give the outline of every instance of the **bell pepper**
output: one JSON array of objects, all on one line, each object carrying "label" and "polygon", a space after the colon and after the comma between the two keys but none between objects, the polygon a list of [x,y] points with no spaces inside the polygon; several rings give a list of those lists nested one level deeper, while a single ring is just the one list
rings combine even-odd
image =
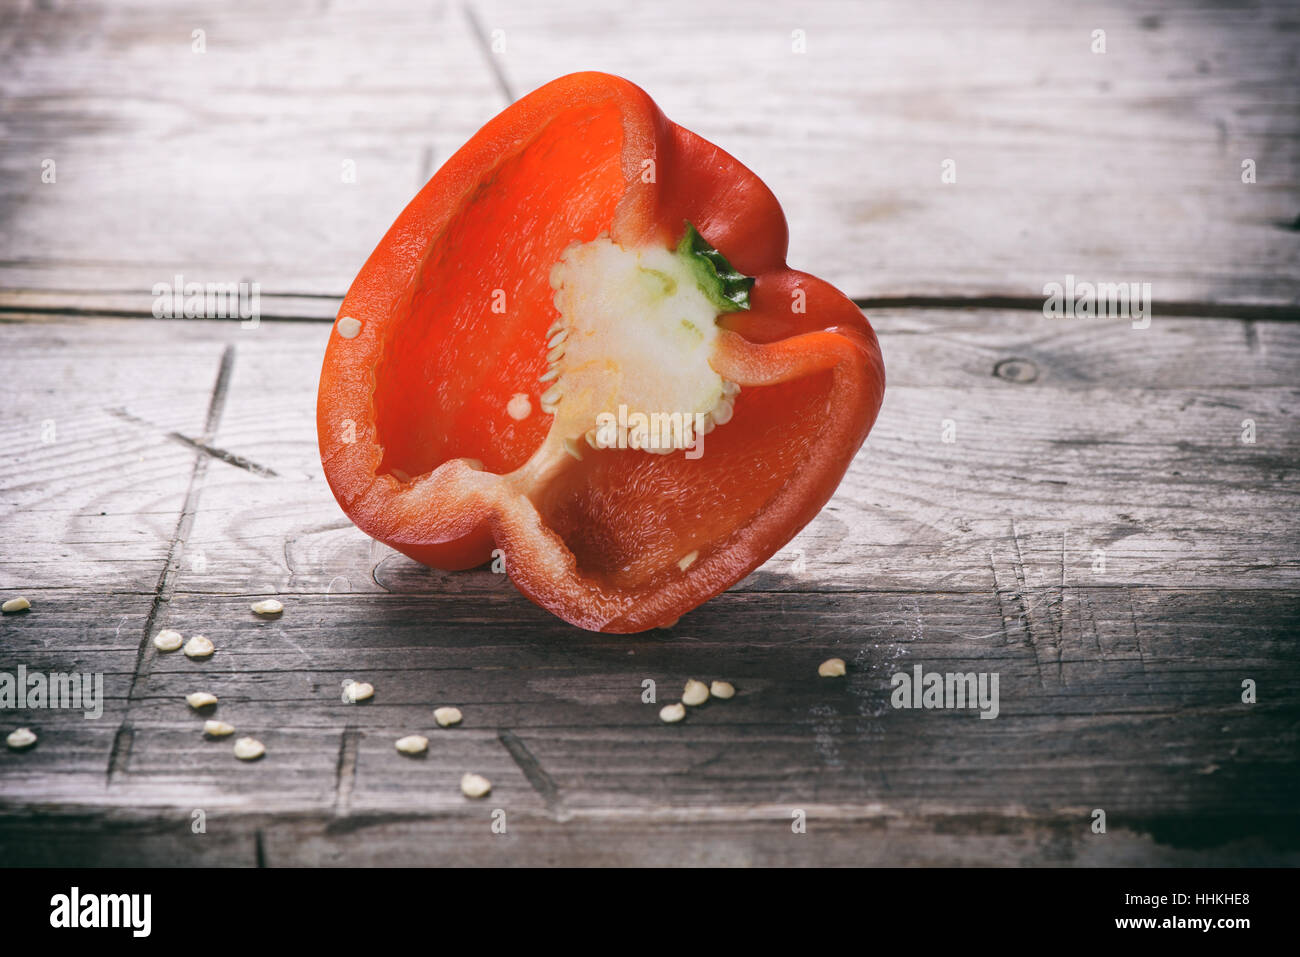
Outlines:
[{"label": "bell pepper", "polygon": [[883,362],[874,332],[855,304],[828,283],[784,264],[789,234],[781,207],[761,179],[722,149],[668,120],[644,91],[622,78],[591,72],[563,76],[507,107],[452,156],[403,211],[353,281],[328,341],[318,395],[318,438],[325,475],[342,509],[362,530],[421,563],[448,571],[482,565],[497,555],[513,583],[536,604],[584,629],[623,633],[668,626],[769,559],[815,516],[833,493],[876,419],[884,391]]}]

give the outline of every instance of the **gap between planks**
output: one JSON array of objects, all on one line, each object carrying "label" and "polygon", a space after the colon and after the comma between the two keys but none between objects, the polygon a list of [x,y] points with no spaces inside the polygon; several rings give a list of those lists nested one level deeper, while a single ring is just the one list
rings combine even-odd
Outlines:
[{"label": "gap between planks", "polygon": [[[128,690],[126,710],[110,755],[106,775],[110,782],[124,771],[130,755],[133,732],[130,722],[130,711],[142,672],[149,662],[150,641],[155,627],[161,620],[163,606],[170,601],[175,587],[176,572],[175,563],[178,547],[190,533],[196,513],[203,479],[211,457],[200,447],[195,448],[195,457],[181,511],[167,550],[143,629]],[[235,344],[227,344],[223,350],[204,422],[200,446],[207,446],[216,434],[226,402],[236,354]],[[118,746],[125,733],[125,746]]]},{"label": "gap between planks", "polygon": [[[144,304],[150,297],[142,293],[116,291],[0,290],[0,322],[39,321],[64,318],[73,319],[121,318],[149,320],[156,318]],[[851,301],[862,310],[901,309],[936,310],[989,310],[1042,313],[1044,296],[954,296],[904,295],[885,297],[852,297]],[[1150,318],[1185,318],[1278,321],[1300,321],[1300,304],[1267,304],[1212,301],[1154,300],[1148,312]],[[301,310],[275,311],[274,300],[279,299],[341,304],[344,294],[281,292],[260,292],[260,296],[272,300],[272,310],[257,321],[278,322],[282,321],[332,323],[335,316]],[[140,307],[127,307],[95,304],[97,299],[140,300]],[[247,321],[236,317],[218,318],[203,321]]]}]

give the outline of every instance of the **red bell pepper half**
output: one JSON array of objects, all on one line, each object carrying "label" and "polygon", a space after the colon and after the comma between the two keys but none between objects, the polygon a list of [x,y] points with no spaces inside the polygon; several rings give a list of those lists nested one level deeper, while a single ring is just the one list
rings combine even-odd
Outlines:
[{"label": "red bell pepper half", "polygon": [[785,266],[788,230],[779,203],[758,177],[723,150],[667,120],[645,92],[617,76],[580,72],[549,83],[496,116],[448,161],[408,205],[363,267],[342,304],[325,356],[318,398],[318,437],[325,474],[341,507],[363,531],[424,564],[452,571],[484,564],[498,547],[513,583],[536,604],[585,629],[627,633],[663,626],[733,585],[784,546],[827,502],[869,432],[883,399],[884,373],[877,339],[856,305],[828,283]]}]

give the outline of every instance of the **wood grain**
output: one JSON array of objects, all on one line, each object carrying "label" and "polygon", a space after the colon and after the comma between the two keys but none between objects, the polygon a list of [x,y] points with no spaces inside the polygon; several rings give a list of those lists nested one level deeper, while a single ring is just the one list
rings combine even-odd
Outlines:
[{"label": "wood grain", "polygon": [[[399,211],[450,153],[499,109],[498,95],[459,5],[443,2],[258,2],[171,4],[136,0],[54,7],[35,3],[7,4],[0,30],[0,106],[5,128],[0,154],[0,288],[108,293],[106,308],[125,295],[148,315],[151,287],[178,274],[200,282],[257,281],[265,293],[341,293]],[[42,182],[42,163],[55,161],[55,183]],[[205,52],[195,53],[193,31],[204,30]],[[355,176],[345,182],[345,162]]]},{"label": "wood grain", "polygon": [[[593,11],[567,1],[127,3],[9,3],[0,18],[0,598],[25,593],[33,609],[0,618],[0,670],[101,675],[101,711],[5,707],[0,732],[27,725],[40,736],[32,750],[0,749],[0,861],[24,865],[1187,865],[1300,864],[1300,485],[1300,231],[1300,104],[1294,84],[1300,21],[1291,5],[953,3],[714,4],[706,17],[684,0]],[[316,454],[315,383],[337,300],[397,212],[455,148],[514,97],[577,69],[604,69],[641,83],[670,117],[731,151],[773,186],[791,221],[791,262],[827,277],[866,305],[880,337],[890,384],[878,424],[829,505],[784,549],[740,584],[664,630],[623,637],[583,633],[537,608],[491,570],[432,571],[363,536],[333,502]],[[1153,322],[1044,319],[1037,305],[1044,283],[1066,278],[1152,283]],[[261,284],[261,323],[151,320],[153,286],[174,278]],[[894,707],[894,675],[923,671],[998,675],[998,715]],[[690,678],[732,680],[738,692],[667,726],[656,716]],[[164,626],[211,637],[218,651],[204,662],[155,650],[150,638]],[[202,720],[217,716],[267,744],[262,761],[237,762],[230,739],[205,740]],[[493,792],[477,802],[458,790],[465,771],[487,775]],[[426,756],[399,755],[393,741],[412,732],[431,738]],[[344,702],[345,680],[372,682],[373,700]],[[275,594],[285,614],[259,619],[248,604]],[[434,707],[462,707],[462,726],[438,728]],[[213,691],[217,707],[196,714],[185,694]],[[831,655],[849,663],[843,679],[816,676]]]},{"label": "wood grain", "polygon": [[[1139,332],[1121,324],[1068,324],[990,311],[877,314],[892,386],[879,426],[832,503],[781,556],[668,631],[624,638],[583,633],[534,608],[498,574],[432,572],[366,540],[338,511],[321,479],[312,428],[313,385],[326,330],[321,324],[73,320],[1,325],[0,381],[18,414],[7,422],[0,590],[32,596],[33,611],[0,620],[0,670],[97,671],[105,676],[104,717],[34,710],[7,716],[42,736],[30,753],[0,753],[0,849],[15,860],[253,863],[1024,863],[1055,864],[1296,862],[1297,688],[1296,403],[1292,374],[1300,333],[1296,324],[1171,318]],[[891,677],[918,664],[929,671],[998,673],[1000,716],[892,708]],[[205,741],[183,696],[198,689],[220,696],[214,715],[265,741],[269,755],[252,766],[235,762],[228,741]],[[689,677],[731,679],[739,694],[666,727],[655,715]],[[162,626],[210,636],[219,650],[208,662],[157,652],[144,640]],[[472,769],[493,780],[493,796],[478,804],[459,795],[459,774]],[[403,758],[392,743],[407,732],[432,738],[427,758]],[[378,690],[369,704],[341,701],[345,679],[369,680]],[[288,605],[280,619],[257,619],[248,602],[275,593]],[[154,524],[137,551],[112,561],[133,522]],[[466,711],[462,728],[437,729],[431,709],[447,703]],[[851,665],[844,681],[816,678],[816,663],[835,654]],[[118,482],[107,509],[87,503],[88,488]],[[58,442],[39,444],[40,416],[59,420]],[[1256,444],[1240,443],[1242,416],[1257,418]],[[806,841],[789,832],[796,809],[809,814]],[[1106,837],[1088,830],[1096,807],[1112,822]],[[202,839],[188,828],[195,808],[212,823]],[[958,419],[957,442],[941,442],[943,416]],[[1241,702],[1243,679],[1260,688],[1258,704]],[[490,830],[496,809],[506,813],[507,836]],[[655,681],[657,703],[642,702],[644,681]]]},{"label": "wood grain", "polygon": [[[783,202],[792,227],[791,263],[826,277],[856,298],[1033,297],[1070,274],[1087,281],[1150,282],[1157,303],[1252,303],[1287,308],[1300,303],[1300,205],[1300,107],[1294,82],[1300,21],[1284,1],[1240,7],[1153,2],[1087,5],[1006,2],[987,8],[939,0],[903,4],[824,2],[800,5],[717,4],[707,19],[685,0],[601,12],[571,3],[294,3],[172,6],[138,1],[50,10],[28,3],[5,12],[0,90],[6,133],[0,151],[0,306],[17,310],[53,292],[88,299],[95,310],[149,312],[151,286],[179,273],[197,281],[259,281],[265,316],[326,317],[392,219],[437,166],[511,98],[575,69],[607,69],[644,86],[670,117],[734,153],[763,177]],[[207,53],[191,52],[193,29],[206,29]],[[40,181],[45,159],[57,161],[57,183]],[[356,161],[357,182],[341,182],[343,161]],[[956,162],[956,183],[940,181],[945,159]],[[1106,30],[1106,53],[1091,52],[1097,29]],[[1255,163],[1256,183],[1241,182],[1245,160]],[[802,31],[806,53],[794,53],[794,31]]]},{"label": "wood grain", "polygon": [[[973,5],[943,0],[905,3],[714,4],[707,19],[689,2],[628,5],[594,18],[579,7],[477,0],[484,30],[502,30],[506,48],[493,56],[515,91],[525,92],[579,65],[626,76],[649,91],[669,117],[721,146],[755,170],[782,200],[791,228],[791,261],[859,297],[1039,295],[1047,281],[1064,282],[1066,274],[1095,280],[1151,282],[1158,301],[1287,303],[1300,302],[1300,235],[1295,229],[1300,162],[1300,101],[1294,81],[1300,24],[1292,4],[1190,5],[1177,2]],[[1241,163],[1254,159],[1257,182],[1243,185]],[[1105,30],[1106,53],[1092,53],[1093,31]],[[944,160],[955,161],[956,182],[940,181]],[[799,30],[807,52],[793,52]]]}]

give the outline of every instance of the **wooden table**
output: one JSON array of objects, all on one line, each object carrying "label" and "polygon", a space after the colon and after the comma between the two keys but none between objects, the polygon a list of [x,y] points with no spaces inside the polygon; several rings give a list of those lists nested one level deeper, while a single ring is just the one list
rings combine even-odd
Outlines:
[{"label": "wooden table", "polygon": [[[1300,10],[1271,1],[1245,10],[1173,3],[818,3],[710,8],[675,0],[595,16],[584,3],[131,3],[7,3],[0,12],[0,595],[31,598],[32,611],[0,618],[0,671],[102,673],[106,702],[97,721],[67,710],[0,711],[4,732],[27,725],[41,736],[31,751],[0,750],[0,862],[83,864],[1227,864],[1299,862],[1300,312]],[[814,522],[760,571],[667,630],[623,638],[582,633],[534,607],[491,570],[437,573],[365,538],[338,509],[322,477],[314,433],[315,383],[330,321],[352,276],[398,210],[447,155],[512,98],[558,75],[580,68],[615,71],[643,85],[671,117],[741,157],[781,196],[792,224],[791,263],[828,277],[862,304],[880,335],[890,384],[880,421],[837,494]],[[1000,715],[891,707],[891,676],[913,669],[1000,675]],[[152,319],[153,285],[185,279],[260,283],[261,322]],[[1154,321],[1043,317],[1043,286],[1067,279],[1152,283]],[[250,765],[203,737],[183,695],[203,688],[221,697],[216,716],[265,741],[268,756]],[[641,693],[650,678],[664,703],[690,678],[732,680],[738,693],[667,727]],[[163,627],[210,636],[219,650],[205,663],[156,652],[149,639]],[[491,778],[491,797],[471,802],[458,791],[465,770]],[[394,739],[418,731],[432,740],[422,760],[397,754]],[[248,603],[274,594],[287,606],[279,620],[257,619]],[[372,682],[372,702],[344,704],[345,679]],[[819,679],[816,666],[831,655],[849,662],[844,679]],[[463,726],[437,729],[432,708],[461,706]]]}]

